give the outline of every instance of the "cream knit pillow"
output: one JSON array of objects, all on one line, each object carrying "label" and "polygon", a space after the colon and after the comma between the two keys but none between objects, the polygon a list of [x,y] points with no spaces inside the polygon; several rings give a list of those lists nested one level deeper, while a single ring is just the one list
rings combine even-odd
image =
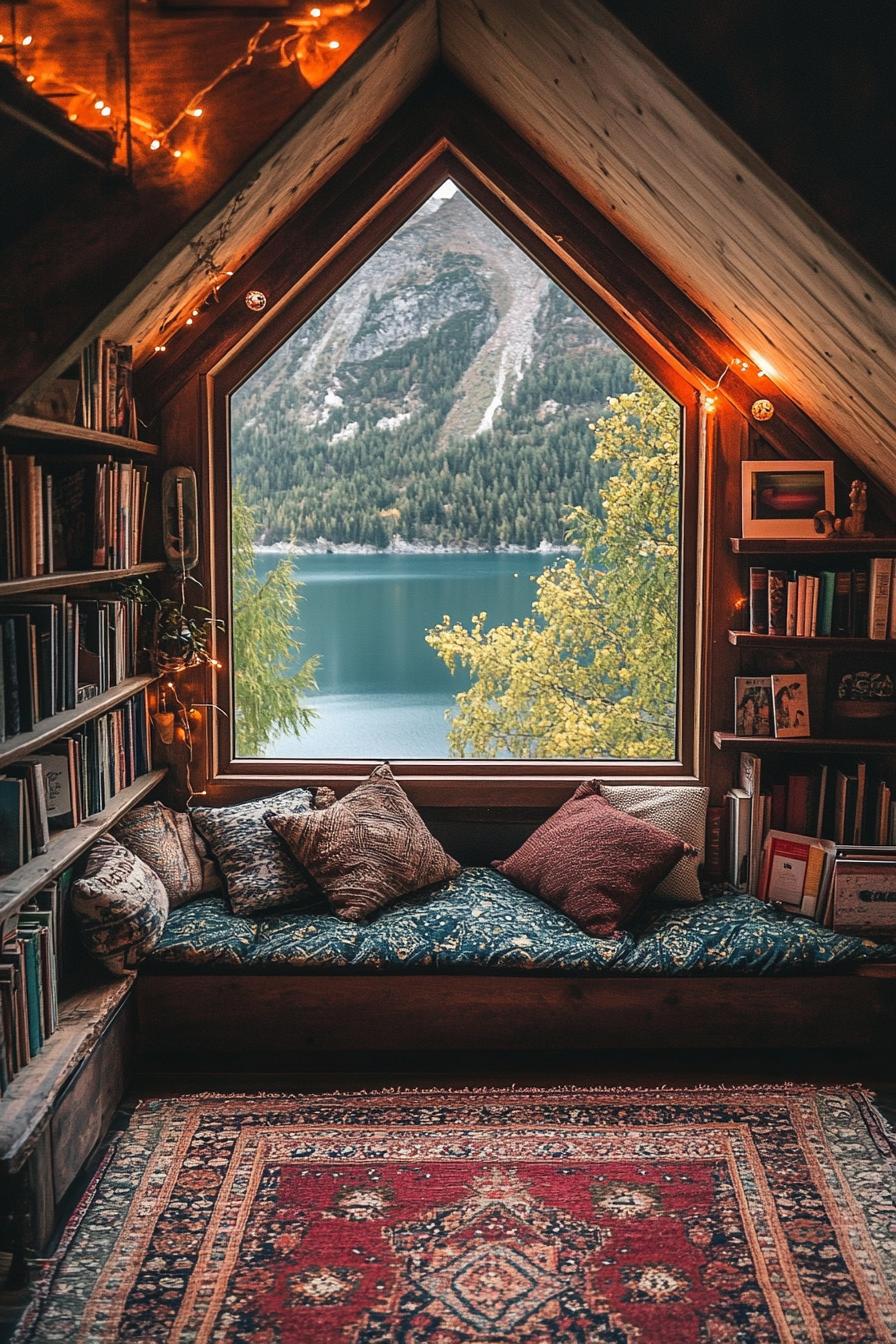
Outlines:
[{"label": "cream knit pillow", "polygon": [[619,785],[600,782],[600,792],[612,805],[681,839],[696,849],[697,858],[682,858],[656,889],[655,895],[676,904],[697,904],[702,900],[698,877],[698,866],[704,859],[706,820],[709,792],[708,788],[688,786],[674,787]]}]

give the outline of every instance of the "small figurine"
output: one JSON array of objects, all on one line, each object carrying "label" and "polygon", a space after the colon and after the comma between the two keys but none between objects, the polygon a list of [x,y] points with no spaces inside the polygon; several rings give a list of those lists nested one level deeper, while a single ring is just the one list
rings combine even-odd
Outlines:
[{"label": "small figurine", "polygon": [[818,511],[813,519],[816,532],[829,538],[847,537],[854,538],[867,537],[871,535],[866,529],[865,524],[867,509],[867,482],[857,479],[852,482],[849,496],[850,512],[849,517],[837,518],[827,509]]}]

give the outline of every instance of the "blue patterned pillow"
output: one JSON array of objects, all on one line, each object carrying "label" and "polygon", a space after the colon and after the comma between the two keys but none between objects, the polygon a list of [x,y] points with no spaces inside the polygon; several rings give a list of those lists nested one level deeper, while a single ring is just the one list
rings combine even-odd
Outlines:
[{"label": "blue patterned pillow", "polygon": [[204,807],[194,808],[191,813],[193,824],[210,846],[223,876],[231,907],[235,914],[244,915],[288,905],[306,908],[320,903],[320,897],[313,887],[307,874],[292,856],[286,846],[264,821],[264,814],[271,810],[286,815],[309,812],[313,806],[313,795],[310,789],[298,788],[279,794],[220,808]]},{"label": "blue patterned pillow", "polygon": [[136,968],[138,962],[150,954],[161,938],[169,912],[168,896],[162,881],[139,857],[109,836],[102,836],[92,847],[88,854],[83,874],[72,888],[71,905],[79,924],[82,941],[87,951],[112,973],[121,975]]}]

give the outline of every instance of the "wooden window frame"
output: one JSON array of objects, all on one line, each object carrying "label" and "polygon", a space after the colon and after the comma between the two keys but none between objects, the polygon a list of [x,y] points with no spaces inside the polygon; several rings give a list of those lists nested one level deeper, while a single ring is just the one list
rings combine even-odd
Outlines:
[{"label": "wooden window frame", "polygon": [[229,397],[256,369],[378,250],[448,176],[681,406],[679,642],[676,758],[670,761],[441,759],[389,760],[393,771],[418,805],[430,807],[545,808],[560,804],[582,779],[594,777],[661,783],[698,783],[705,774],[704,698],[701,689],[706,673],[699,614],[705,605],[701,528],[705,528],[704,437],[697,377],[689,377],[675,357],[671,338],[668,355],[602,286],[599,272],[582,265],[581,255],[567,254],[562,236],[548,237],[527,208],[525,195],[510,194],[505,177],[499,184],[472,156],[443,136],[405,175],[398,189],[384,195],[381,209],[368,212],[359,231],[346,228],[342,244],[331,249],[324,264],[297,278],[288,293],[242,341],[205,374],[206,451],[206,515],[211,521],[210,607],[225,621],[226,633],[217,640],[216,655],[221,665],[214,678],[213,703],[221,712],[210,719],[208,793],[215,796],[325,783],[342,793],[367,775],[377,759],[252,759],[232,756],[233,688],[231,673],[230,444]]}]

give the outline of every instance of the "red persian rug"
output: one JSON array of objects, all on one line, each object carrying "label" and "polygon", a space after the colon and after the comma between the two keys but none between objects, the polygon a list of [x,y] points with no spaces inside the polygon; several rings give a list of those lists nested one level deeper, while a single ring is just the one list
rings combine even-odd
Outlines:
[{"label": "red persian rug", "polygon": [[832,1344],[890,1340],[896,1337],[896,1170],[891,1138],[864,1093],[853,1090],[780,1087],[694,1090],[443,1091],[321,1096],[191,1096],[142,1104],[108,1156],[45,1273],[17,1340],[289,1344],[548,1344],[558,1341],[617,1344]]}]

